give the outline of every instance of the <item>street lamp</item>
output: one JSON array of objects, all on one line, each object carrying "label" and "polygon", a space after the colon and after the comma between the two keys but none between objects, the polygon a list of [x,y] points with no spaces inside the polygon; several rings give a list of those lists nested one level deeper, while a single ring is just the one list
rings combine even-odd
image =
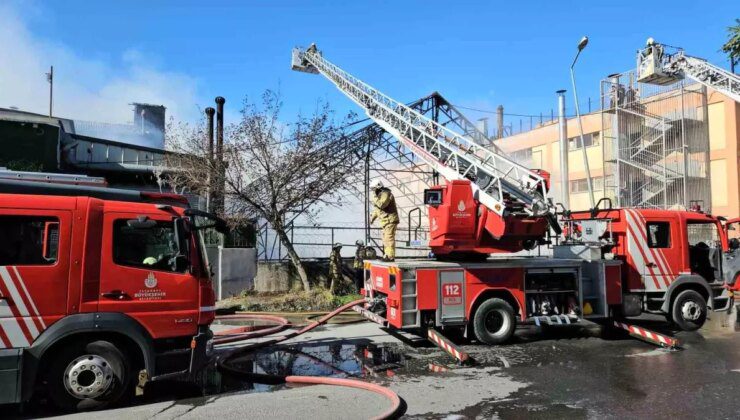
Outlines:
[{"label": "street lamp", "polygon": [[584,140],[582,124],[579,107],[579,104],[575,80],[574,67],[581,52],[588,45],[588,37],[584,36],[577,45],[578,51],[570,67],[570,71],[574,97],[576,116],[579,129],[579,136],[581,144],[582,153],[587,180],[587,185],[591,209],[595,209],[595,202],[592,181],[586,148]]}]

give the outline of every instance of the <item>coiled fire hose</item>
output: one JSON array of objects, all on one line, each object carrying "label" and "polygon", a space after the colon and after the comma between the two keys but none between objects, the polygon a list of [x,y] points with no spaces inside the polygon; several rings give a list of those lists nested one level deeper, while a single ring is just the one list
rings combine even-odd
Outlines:
[{"label": "coiled fire hose", "polygon": [[[365,304],[365,299],[360,299],[344,305],[325,315],[316,321],[296,331],[258,343],[250,343],[230,350],[218,357],[216,362],[217,368],[222,373],[259,383],[272,384],[292,383],[297,384],[317,384],[350,387],[370,391],[385,397],[391,402],[391,407],[374,419],[391,419],[400,417],[402,404],[400,397],[393,391],[388,388],[375,384],[353,379],[325,377],[301,376],[287,376],[263,374],[247,372],[236,367],[231,364],[234,359],[264,347],[271,346],[308,332],[325,323],[333,317],[357,305]],[[214,345],[218,345],[262,337],[280,332],[290,327],[290,323],[286,318],[270,315],[244,314],[218,316],[216,320],[259,321],[266,321],[276,324],[271,326],[243,326],[215,333]]]}]

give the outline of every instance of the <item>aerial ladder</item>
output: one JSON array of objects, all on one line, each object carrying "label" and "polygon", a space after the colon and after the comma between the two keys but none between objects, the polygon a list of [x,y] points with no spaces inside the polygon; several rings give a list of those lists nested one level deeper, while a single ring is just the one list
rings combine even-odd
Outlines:
[{"label": "aerial ladder", "polygon": [[[431,233],[430,246],[437,255],[466,254],[486,254],[498,252],[513,252],[532,248],[544,242],[550,226],[559,234],[560,228],[555,217],[554,205],[548,197],[549,177],[548,172],[529,169],[508,158],[498,147],[484,147],[471,138],[459,134],[382,93],[324,58],[314,43],[307,49],[293,49],[292,70],[323,75],[343,93],[363,109],[370,118],[394,137],[410,151],[447,181],[447,185],[438,189],[440,195],[430,194],[426,202],[440,211],[430,211]],[[467,204],[471,202],[464,193],[465,188],[470,189],[470,196],[476,207],[473,213]],[[477,219],[471,224],[466,221],[468,214]],[[442,204],[442,195],[448,198],[446,206]]]},{"label": "aerial ladder", "polygon": [[669,46],[655,42],[653,38],[649,38],[645,48],[639,51],[637,57],[637,82],[660,85],[668,85],[685,78],[689,78],[696,81],[705,86],[721,93],[740,103],[740,80],[739,76],[710,63],[703,59],[687,55],[682,49],[678,49],[672,54],[668,52]]}]

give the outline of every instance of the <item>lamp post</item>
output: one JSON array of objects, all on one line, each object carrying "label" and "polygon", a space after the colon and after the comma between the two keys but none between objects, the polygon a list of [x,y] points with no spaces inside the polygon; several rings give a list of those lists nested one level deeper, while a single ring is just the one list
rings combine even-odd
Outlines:
[{"label": "lamp post", "polygon": [[587,185],[591,209],[595,208],[595,202],[591,175],[583,133],[582,123],[579,108],[579,104],[576,86],[574,67],[581,53],[588,43],[588,37],[584,36],[578,44],[578,51],[570,67],[570,71],[574,97],[576,116],[579,129],[579,136],[581,144],[582,153],[587,180]]}]

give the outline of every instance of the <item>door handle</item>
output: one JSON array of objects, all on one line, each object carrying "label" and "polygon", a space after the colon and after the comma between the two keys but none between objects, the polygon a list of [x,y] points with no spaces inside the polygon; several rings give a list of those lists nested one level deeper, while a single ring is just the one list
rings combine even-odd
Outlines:
[{"label": "door handle", "polygon": [[102,293],[101,296],[109,299],[120,300],[130,299],[130,296],[126,293],[120,290],[112,290],[114,291],[106,292]]},{"label": "door handle", "polygon": [[650,267],[651,268],[656,266],[656,264],[652,262],[648,262],[646,265],[646,267]]}]

